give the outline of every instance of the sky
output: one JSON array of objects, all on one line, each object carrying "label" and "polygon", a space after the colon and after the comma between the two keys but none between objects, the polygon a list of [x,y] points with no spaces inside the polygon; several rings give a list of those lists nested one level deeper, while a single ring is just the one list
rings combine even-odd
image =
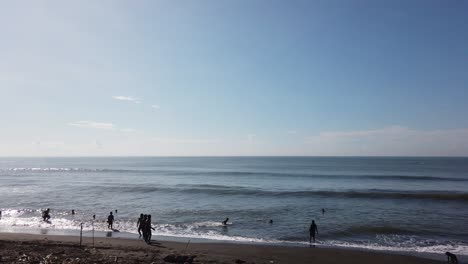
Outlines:
[{"label": "sky", "polygon": [[468,156],[468,1],[396,0],[343,1],[211,0],[187,1],[21,1],[2,1],[0,8],[0,156],[254,156],[258,155],[365,156]]}]

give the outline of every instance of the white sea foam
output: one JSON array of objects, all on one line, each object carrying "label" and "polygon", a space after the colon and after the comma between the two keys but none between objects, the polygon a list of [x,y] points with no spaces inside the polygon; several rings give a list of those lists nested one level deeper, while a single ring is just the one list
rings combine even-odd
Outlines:
[{"label": "white sea foam", "polygon": [[82,169],[78,168],[66,168],[48,167],[17,167],[13,168],[7,168],[3,170],[12,171],[46,171],[44,172],[53,171],[78,171]]},{"label": "white sea foam", "polygon": [[[468,255],[468,245],[447,241],[442,244],[434,240],[424,240],[408,237],[404,239],[397,236],[382,236],[375,242],[354,242],[335,240],[330,240],[318,241],[318,245],[351,248],[384,251],[410,252],[429,253],[437,253],[449,251],[459,255]],[[280,244],[308,245],[308,241],[290,241],[242,236],[229,236],[223,232],[222,224],[218,222],[208,221],[201,222],[178,224],[152,224],[155,229],[153,236],[157,236],[181,238],[201,239],[247,243]],[[40,216],[26,217],[21,216],[25,214],[38,212],[19,210],[4,210],[0,222],[0,227],[17,227],[32,229],[75,230],[80,230],[82,222],[84,232],[93,230],[98,231],[105,232],[109,231],[107,224],[104,220],[93,221],[77,217],[73,219],[62,217],[50,219],[50,222],[43,222]],[[126,233],[137,234],[136,221],[118,220],[114,224],[114,229]]]},{"label": "white sea foam", "polygon": [[[449,243],[441,245],[433,245],[429,246],[419,245],[408,245],[396,244],[393,246],[385,245],[374,243],[357,243],[349,242],[334,240],[323,241],[321,244],[328,246],[343,247],[347,248],[364,249],[382,251],[390,251],[407,252],[430,253],[435,253],[440,254],[449,251],[458,255],[464,255],[468,256],[468,245],[453,244]],[[424,242],[421,243],[424,244]]]}]

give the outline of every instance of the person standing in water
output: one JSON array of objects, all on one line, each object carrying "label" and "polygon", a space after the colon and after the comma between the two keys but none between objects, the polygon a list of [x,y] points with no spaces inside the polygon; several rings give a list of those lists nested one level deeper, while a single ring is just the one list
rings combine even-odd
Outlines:
[{"label": "person standing in water", "polygon": [[314,220],[313,219],[309,229],[310,236],[309,238],[309,242],[312,243],[312,239],[315,244],[315,239],[316,233],[318,236],[318,230],[317,225],[316,225]]},{"label": "person standing in water", "polygon": [[49,221],[50,217],[50,208],[48,208],[44,211],[43,211],[42,215],[43,221]]},{"label": "person standing in water", "polygon": [[146,224],[147,226],[147,243],[150,244],[151,242],[152,234],[152,230],[154,230],[156,229],[152,227],[151,219],[151,215],[148,215]]},{"label": "person standing in water", "polygon": [[143,213],[141,213],[140,216],[137,221],[137,228],[139,235],[140,239],[142,235],[141,231],[142,233],[143,221]]},{"label": "person standing in water", "polygon": [[142,231],[143,238],[146,242],[147,240],[147,236],[148,238],[147,232],[148,234],[147,229],[147,220],[148,216],[145,214],[144,214],[140,224],[141,231]]},{"label": "person standing in water", "polygon": [[322,210],[322,215],[326,214],[325,213],[325,209],[323,207],[322,209],[321,212]]},{"label": "person standing in water", "polygon": [[109,216],[108,217],[108,221],[107,219],[108,224],[108,228],[110,229],[114,229],[113,228],[114,217],[112,212],[111,211]]},{"label": "person standing in water", "polygon": [[222,220],[222,225],[226,226],[229,219],[230,218],[226,218],[223,222]]}]

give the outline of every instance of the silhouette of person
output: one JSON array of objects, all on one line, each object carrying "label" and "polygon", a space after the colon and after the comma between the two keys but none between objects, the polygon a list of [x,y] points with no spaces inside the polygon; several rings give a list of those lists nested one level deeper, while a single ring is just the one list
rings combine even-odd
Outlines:
[{"label": "silhouette of person", "polygon": [[147,224],[147,217],[149,217],[145,214],[144,213],[140,226],[143,236],[143,238],[146,242],[147,240],[148,235]]},{"label": "silhouette of person", "polygon": [[325,213],[325,209],[323,207],[322,209],[321,212],[322,210],[322,215],[326,214]]},{"label": "silhouette of person", "polygon": [[42,215],[43,221],[48,221],[50,218],[50,208],[48,208],[44,211],[43,211]]},{"label": "silhouette of person", "polygon": [[455,254],[448,252],[444,253],[447,255],[447,263],[452,264],[457,264],[459,263],[457,258]]},{"label": "silhouette of person", "polygon": [[93,218],[94,221],[96,219],[96,215],[94,213]]},{"label": "silhouette of person", "polygon": [[73,208],[71,212],[73,216],[74,214],[75,216],[75,210]]},{"label": "silhouette of person", "polygon": [[269,221],[270,224],[273,224],[273,220],[271,218]]},{"label": "silhouette of person", "polygon": [[114,217],[112,212],[111,211],[109,216],[108,217],[108,221],[107,219],[108,224],[108,228],[110,229],[114,229],[113,228]]},{"label": "silhouette of person", "polygon": [[223,222],[222,220],[222,223],[224,226],[228,224],[227,223],[229,219],[230,218],[226,218]]},{"label": "silhouette of person", "polygon": [[147,233],[147,243],[150,244],[151,242],[152,235],[152,231],[150,230],[156,230],[152,227],[151,222],[151,215],[148,215],[146,223]]},{"label": "silhouette of person", "polygon": [[314,220],[312,220],[312,222],[310,226],[309,231],[310,235],[309,242],[312,243],[312,239],[315,244],[315,239],[316,233],[318,236],[318,230],[317,225],[316,225]]},{"label": "silhouette of person", "polygon": [[143,213],[141,213],[140,216],[137,221],[137,228],[139,235],[140,239],[142,235],[142,233],[141,233],[143,226]]}]

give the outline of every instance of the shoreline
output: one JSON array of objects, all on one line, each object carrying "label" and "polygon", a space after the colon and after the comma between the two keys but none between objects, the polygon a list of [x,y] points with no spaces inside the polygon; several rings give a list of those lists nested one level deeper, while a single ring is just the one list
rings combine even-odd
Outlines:
[{"label": "shoreline", "polygon": [[[187,241],[191,241],[191,243],[208,244],[220,244],[243,245],[273,246],[278,247],[303,248],[308,248],[311,246],[306,242],[286,242],[256,241],[223,240],[193,237],[183,237],[164,235],[158,235],[153,232],[153,237],[159,241],[166,242],[187,243]],[[369,252],[376,252],[390,254],[404,255],[420,257],[428,259],[438,259],[439,254],[431,252],[423,252],[404,250],[397,250],[373,248],[354,246],[345,246],[321,244],[316,244],[315,247],[343,250],[347,250]],[[53,229],[43,228],[44,229],[31,228],[27,229],[15,227],[13,228],[0,228],[0,234],[14,234],[37,235],[60,237],[75,237],[79,238],[80,234],[80,230],[71,230]],[[112,238],[119,239],[140,240],[137,233],[123,232],[116,230],[111,231],[94,231],[94,238]],[[93,236],[92,231],[84,229],[82,234],[83,240],[90,240]]]},{"label": "shoreline", "polygon": [[[187,256],[197,255],[193,263],[237,263],[276,263],[329,263],[442,263],[445,259],[443,253],[436,259],[425,258],[421,256],[391,252],[374,251],[362,249],[334,248],[318,246],[314,248],[282,245],[268,245],[240,243],[206,242],[184,242],[160,240],[156,236],[151,245],[146,245],[143,240],[120,237],[94,237],[94,247],[91,237],[83,237],[81,248],[79,244],[81,237],[72,235],[48,235],[17,233],[0,233],[0,249],[4,250],[10,248],[9,252],[0,252],[1,256],[10,258],[21,257],[19,253],[45,256],[59,252],[70,250],[70,252],[55,257],[69,258],[73,254],[86,256],[97,263],[138,263],[147,261],[157,263],[168,263],[162,259],[168,255]],[[101,258],[102,262],[93,258],[93,251],[96,258]],[[121,260],[115,262],[116,258]]]}]

